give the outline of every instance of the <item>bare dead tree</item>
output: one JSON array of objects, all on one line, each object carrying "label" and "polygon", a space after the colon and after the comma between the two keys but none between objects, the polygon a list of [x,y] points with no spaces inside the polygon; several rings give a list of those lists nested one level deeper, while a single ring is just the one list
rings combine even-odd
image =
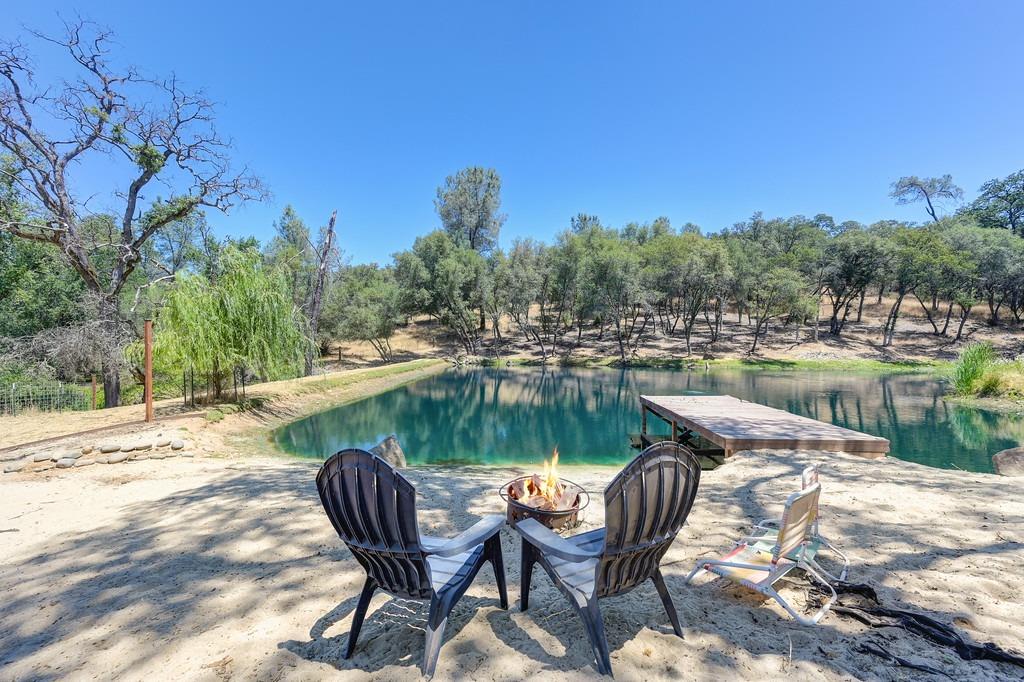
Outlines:
[{"label": "bare dead tree", "polygon": [[307,346],[305,357],[305,375],[309,376],[313,374],[314,352],[319,347],[316,342],[319,325],[319,321],[329,266],[332,259],[334,235],[337,212],[336,209],[332,214],[323,232],[320,245],[314,248],[317,261],[316,275],[310,295],[306,313],[309,321],[311,342]]},{"label": "bare dead tree", "polygon": [[[0,43],[0,150],[14,159],[10,169],[2,170],[17,189],[22,210],[0,210],[0,228],[18,237],[56,245],[99,302],[99,318],[111,339],[116,338],[122,321],[119,297],[129,278],[145,258],[143,246],[164,227],[204,207],[226,211],[237,203],[265,196],[261,182],[245,170],[232,171],[229,161],[230,144],[219,136],[214,128],[213,105],[200,91],[188,91],[175,79],[144,78],[133,68],[117,68],[108,60],[112,33],[86,21],[67,23],[61,38],[31,33],[40,45],[51,45],[66,54],[75,77],[43,88],[36,84],[32,60],[25,45],[19,41]],[[109,200],[117,219],[116,229],[101,238],[82,227],[91,215],[88,205],[92,198],[77,197],[75,180],[86,162],[113,164],[112,176],[124,175],[123,185],[111,187]],[[120,351],[115,349],[102,360],[106,407],[118,405],[120,394]],[[114,251],[113,265],[102,267],[97,251]],[[168,199],[159,199],[158,188],[162,188]]]}]

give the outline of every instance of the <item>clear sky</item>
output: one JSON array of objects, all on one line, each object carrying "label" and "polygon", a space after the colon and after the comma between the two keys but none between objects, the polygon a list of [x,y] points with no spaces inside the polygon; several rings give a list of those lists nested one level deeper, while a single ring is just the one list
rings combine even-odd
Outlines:
[{"label": "clear sky", "polygon": [[613,226],[668,215],[676,225],[691,221],[712,232],[761,211],[770,216],[828,212],[838,220],[924,219],[921,207],[895,207],[886,193],[897,176],[951,174],[971,198],[983,181],[1024,167],[1024,53],[1021,49],[1024,1],[616,3],[582,2],[201,2],[147,3],[106,0],[99,3],[38,1],[7,6],[0,14],[0,36],[9,37],[23,25],[51,31],[76,11],[115,30],[126,60],[156,74],[174,73],[219,101],[219,128],[236,142],[235,157],[266,179],[273,200],[210,219],[222,234],[270,236],[272,222],[288,202],[314,227],[339,209],[341,245],[354,262],[384,260],[439,224],[431,201],[444,177],[469,164],[495,167],[503,177],[504,245],[519,235],[549,240],[578,212],[594,213]]}]

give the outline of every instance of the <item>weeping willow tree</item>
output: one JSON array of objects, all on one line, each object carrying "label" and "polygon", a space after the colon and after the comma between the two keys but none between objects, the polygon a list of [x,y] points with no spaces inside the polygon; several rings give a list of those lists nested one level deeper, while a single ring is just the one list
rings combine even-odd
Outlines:
[{"label": "weeping willow tree", "polygon": [[[155,323],[154,344],[154,362],[161,371],[190,371],[199,377],[205,377],[216,399],[231,382],[237,370],[253,373],[267,381],[301,374],[306,349],[310,343],[301,315],[294,305],[287,282],[280,271],[265,267],[257,251],[231,248],[223,256],[223,272],[213,285],[201,274],[187,274],[179,277]],[[141,356],[141,349],[136,346],[130,351]]]}]

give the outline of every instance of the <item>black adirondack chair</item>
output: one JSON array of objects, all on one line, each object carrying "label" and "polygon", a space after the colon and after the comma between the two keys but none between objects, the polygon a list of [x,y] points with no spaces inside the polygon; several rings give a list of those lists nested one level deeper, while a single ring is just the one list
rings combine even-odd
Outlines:
[{"label": "black adirondack chair", "polygon": [[491,562],[498,584],[501,608],[508,609],[506,586],[499,533],[506,520],[503,515],[489,515],[451,540],[419,534],[414,487],[387,462],[364,450],[348,449],[331,456],[318,472],[316,480],[321,501],[336,531],[366,572],[367,577],[355,611],[344,655],[348,659],[353,651],[372,596],[378,588],[397,597],[430,602],[422,673],[428,677],[433,674],[439,653],[448,616],[486,561]]},{"label": "black adirondack chair", "polygon": [[522,537],[521,611],[528,609],[529,591],[534,563],[540,563],[582,618],[596,658],[598,672],[612,675],[608,646],[597,600],[627,592],[649,579],[653,582],[677,636],[683,637],[676,610],[659,569],[660,561],[688,516],[698,488],[701,468],[696,456],[686,448],[674,442],[661,442],[650,446],[630,462],[605,489],[606,527],[564,539],[532,518],[515,524]]}]

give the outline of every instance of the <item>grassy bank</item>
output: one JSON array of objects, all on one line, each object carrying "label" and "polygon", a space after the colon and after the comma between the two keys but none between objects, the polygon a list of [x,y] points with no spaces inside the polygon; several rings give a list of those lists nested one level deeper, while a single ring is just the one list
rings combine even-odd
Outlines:
[{"label": "grassy bank", "polygon": [[[552,361],[548,363],[560,366],[583,367],[678,369],[736,369],[786,371],[836,371],[883,374],[900,373],[920,373],[943,374],[949,371],[952,363],[940,361],[917,361],[893,362],[865,359],[803,359],[791,360],[769,359],[737,359],[733,358],[705,360],[695,357],[685,358],[637,358],[623,363],[617,356],[594,358],[571,358],[561,361]],[[508,358],[499,361],[489,358],[479,362],[483,366],[493,367],[512,366],[541,366],[539,361],[522,358]]]},{"label": "grassy bank", "polygon": [[989,343],[976,343],[964,348],[959,357],[950,370],[951,390],[961,401],[995,409],[1014,403],[1024,402],[1024,361],[1018,358],[1010,359],[1000,358]]}]

